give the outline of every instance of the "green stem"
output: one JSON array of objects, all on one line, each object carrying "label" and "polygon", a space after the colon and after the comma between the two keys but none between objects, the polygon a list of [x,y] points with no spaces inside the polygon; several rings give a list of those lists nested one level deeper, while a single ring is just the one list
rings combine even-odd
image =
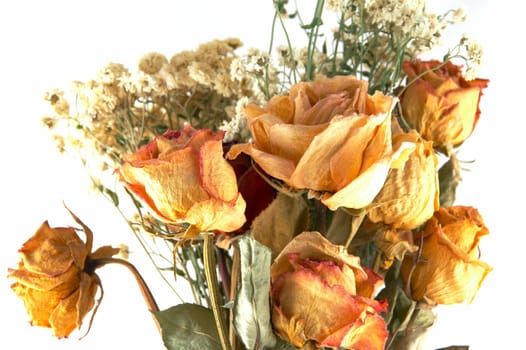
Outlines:
[{"label": "green stem", "polygon": [[216,262],[213,238],[213,234],[207,233],[204,236],[203,254],[204,256],[204,268],[211,301],[211,305],[223,350],[231,350],[226,322],[221,309],[221,299],[219,291],[219,286],[216,271]]},{"label": "green stem", "polygon": [[310,29],[308,47],[308,55],[306,65],[306,72],[308,81],[313,79],[314,67],[313,57],[320,26],[321,26],[322,22],[322,16],[324,5],[324,0],[318,0],[316,6],[314,15],[312,21],[309,26],[311,27]]}]

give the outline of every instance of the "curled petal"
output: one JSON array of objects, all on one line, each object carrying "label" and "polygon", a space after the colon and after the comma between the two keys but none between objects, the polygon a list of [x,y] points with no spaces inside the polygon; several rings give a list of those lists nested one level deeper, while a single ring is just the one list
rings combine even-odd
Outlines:
[{"label": "curled petal", "polygon": [[84,263],[88,253],[85,243],[78,236],[74,228],[51,228],[46,220],[40,227],[34,235],[27,241],[23,245],[20,250],[22,261],[26,270],[51,276],[55,276],[65,272],[74,265],[81,269],[84,267]]}]

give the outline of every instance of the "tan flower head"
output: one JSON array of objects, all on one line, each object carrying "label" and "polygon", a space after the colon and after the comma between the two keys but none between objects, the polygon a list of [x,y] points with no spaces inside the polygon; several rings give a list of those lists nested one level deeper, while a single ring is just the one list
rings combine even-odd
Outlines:
[{"label": "tan flower head", "polygon": [[383,185],[390,168],[403,165],[406,144],[394,151],[391,142],[391,112],[395,99],[378,92],[372,96],[367,95],[367,83],[350,76],[340,76],[329,78],[319,75],[315,81],[299,83],[290,87],[290,94],[285,96],[274,96],[264,108],[252,104],[246,108],[248,124],[253,138],[252,142],[233,146],[226,157],[235,158],[242,152],[250,155],[259,166],[269,175],[296,189],[309,189],[311,195],[319,197],[326,206],[333,210],[339,207],[362,208],[370,204]]},{"label": "tan flower head", "polygon": [[138,66],[139,70],[147,74],[151,74],[152,75],[158,73],[165,64],[168,64],[168,59],[164,55],[157,52],[152,52],[142,56],[139,62]]},{"label": "tan flower head", "polygon": [[94,259],[107,258],[118,253],[119,249],[104,246],[92,253],[92,232],[73,215],[76,221],[81,225],[86,236],[85,243],[77,234],[77,229],[70,227],[50,227],[47,221],[43,223],[32,237],[24,243],[20,251],[21,258],[17,269],[9,269],[9,277],[16,281],[11,287],[14,291],[23,301],[33,325],[52,328],[56,337],[61,338],[66,337],[76,328],[81,328],[83,319],[95,305],[95,297],[100,284],[100,280],[94,271],[96,266],[90,263]]},{"label": "tan flower head", "polygon": [[421,245],[419,252],[411,255],[406,255],[401,268],[401,278],[407,284],[410,295],[414,300],[425,300],[439,304],[469,303],[473,300],[486,276],[492,268],[478,258],[479,252],[478,245],[481,237],[490,233],[478,211],[474,207],[455,206],[446,208],[441,207],[426,224],[424,229],[415,235],[414,241],[416,245]]}]

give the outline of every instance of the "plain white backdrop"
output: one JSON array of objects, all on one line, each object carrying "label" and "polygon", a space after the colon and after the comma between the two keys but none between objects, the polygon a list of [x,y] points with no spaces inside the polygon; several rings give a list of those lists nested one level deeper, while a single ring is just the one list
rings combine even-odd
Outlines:
[{"label": "plain white backdrop", "polygon": [[[238,37],[249,47],[268,48],[273,9],[271,0],[189,1],[172,0],[128,1],[4,1],[0,6],[0,91],[1,145],[0,276],[7,276],[7,267],[16,267],[18,260],[17,250],[45,219],[53,226],[74,225],[63,205],[63,201],[95,232],[95,246],[124,243],[134,247],[135,239],[109,203],[89,193],[87,176],[77,161],[58,155],[48,135],[39,122],[46,108],[41,98],[45,90],[56,87],[68,89],[70,81],[90,79],[108,62],[121,62],[134,71],[138,58],[149,51],[158,51],[168,56],[216,38]],[[464,31],[476,38],[485,49],[486,61],[478,76],[492,80],[481,101],[481,119],[473,135],[462,147],[460,159],[475,161],[463,175],[456,204],[476,206],[492,232],[481,243],[483,259],[494,267],[473,304],[442,308],[425,350],[456,344],[470,344],[472,349],[518,349],[523,339],[522,317],[525,310],[522,296],[522,246],[524,242],[524,191],[523,176],[525,115],[519,90],[525,78],[514,33],[520,20],[517,7],[489,0],[445,1],[430,0],[433,8],[444,9],[462,6],[468,11],[468,22],[449,30],[446,43],[456,43]],[[32,349],[163,349],[162,343],[131,275],[120,266],[111,266],[100,271],[105,294],[91,331],[82,341],[77,340],[83,333],[73,333],[68,340],[55,340],[49,330],[30,326],[22,302],[9,290],[10,281],[2,277],[0,281],[0,348]],[[144,257],[139,253],[131,256],[152,287],[162,309],[175,304],[179,301],[158,278]]]}]

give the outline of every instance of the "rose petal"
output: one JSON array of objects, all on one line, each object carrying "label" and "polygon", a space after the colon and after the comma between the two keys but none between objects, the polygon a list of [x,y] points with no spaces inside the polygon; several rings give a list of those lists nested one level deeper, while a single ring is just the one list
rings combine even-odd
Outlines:
[{"label": "rose petal", "polygon": [[[335,184],[332,179],[331,168],[331,159],[346,143],[349,139],[352,131],[358,124],[362,125],[363,120],[351,117],[337,117],[332,120],[328,127],[314,138],[297,165],[291,177],[291,182],[295,188],[307,188],[319,191],[333,191],[337,189]],[[346,168],[356,166],[356,162],[352,162],[347,164]],[[361,152],[356,152],[357,157],[361,157]],[[361,159],[359,159],[358,170],[361,165]],[[350,173],[356,172],[349,168]]]},{"label": "rose petal", "polygon": [[337,347],[346,349],[363,350],[384,350],[388,335],[388,333],[384,320],[380,315],[364,310],[360,318],[354,323],[332,334],[320,343],[319,345]]},{"label": "rose petal", "polygon": [[203,188],[212,198],[227,202],[235,200],[238,195],[237,179],[233,169],[223,156],[223,150],[222,141],[213,141],[205,141],[201,146],[199,150],[200,174]]},{"label": "rose petal", "polygon": [[121,167],[121,176],[128,186],[137,196],[148,204],[152,210],[154,214],[164,221],[176,223],[177,219],[184,215],[187,208],[191,207],[194,203],[209,199],[207,194],[201,186],[199,170],[198,157],[193,149],[189,148],[185,148],[172,155],[170,162],[164,162],[160,164],[149,165],[138,168],[134,167],[132,164],[126,163]]},{"label": "rose petal", "polygon": [[341,265],[347,264],[353,271],[355,275],[361,278],[367,279],[367,275],[360,264],[360,258],[352,255],[348,254],[343,246],[335,245],[329,241],[318,232],[313,231],[305,232],[298,235],[285,247],[274,261],[271,267],[271,277],[273,280],[283,273],[292,270],[292,266],[289,259],[289,255],[299,253],[299,258],[304,259],[308,258],[318,260],[332,260]]},{"label": "rose petal", "polygon": [[245,222],[245,215],[244,215],[246,204],[242,196],[239,194],[235,201],[231,203],[223,202],[211,199],[194,203],[194,205],[189,208],[185,215],[180,219],[191,224],[202,231],[213,231],[232,232],[240,228]]},{"label": "rose petal", "polygon": [[227,154],[227,158],[232,159],[236,158],[241,152],[251,156],[258,165],[268,174],[272,174],[272,176],[289,184],[290,182],[290,178],[295,168],[295,164],[291,161],[275,155],[261,151],[254,147],[250,144],[246,143],[247,144],[241,144],[233,145]]},{"label": "rose petal", "polygon": [[308,339],[313,339],[320,342],[337,330],[353,322],[360,315],[361,311],[355,299],[340,286],[338,285],[331,287],[312,271],[304,269],[294,272],[285,273],[274,283],[272,293],[278,300],[276,301],[282,312],[287,318],[294,317],[304,322],[304,327],[303,332]]},{"label": "rose petal", "polygon": [[411,148],[415,146],[410,143],[403,143],[395,152],[388,155],[374,163],[366,170],[346,186],[334,194],[326,193],[321,196],[321,200],[329,209],[334,210],[340,207],[352,208],[359,209],[364,208],[371,203],[384,185],[389,169],[395,164],[406,160],[408,156],[411,152]]},{"label": "rose petal", "polygon": [[313,125],[311,125],[274,124],[269,131],[269,135],[270,153],[290,160],[296,164],[300,161],[300,159],[308,148],[313,138],[326,128],[328,124]]},{"label": "rose petal", "polygon": [[65,272],[74,264],[82,270],[86,258],[88,254],[85,243],[79,237],[74,228],[51,228],[47,221],[42,224],[34,235],[27,241],[23,245],[20,250],[22,260],[26,269],[33,272],[40,273],[51,276],[55,276]]}]

